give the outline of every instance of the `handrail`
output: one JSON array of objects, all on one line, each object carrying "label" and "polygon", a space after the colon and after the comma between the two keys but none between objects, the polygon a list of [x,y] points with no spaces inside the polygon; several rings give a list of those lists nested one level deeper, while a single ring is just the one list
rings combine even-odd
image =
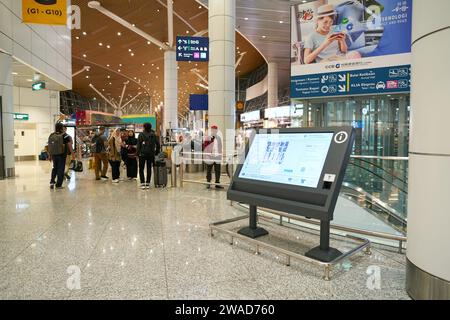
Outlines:
[{"label": "handrail", "polygon": [[353,165],[367,171],[377,177],[394,186],[404,193],[407,194],[408,194],[408,192],[404,190],[400,187],[396,185],[392,182],[389,181],[383,177],[364,167],[356,164],[354,163],[350,163]]},{"label": "handrail", "polygon": [[406,225],[407,221],[407,220],[403,218],[399,212],[395,209],[391,207],[386,203],[382,201],[378,198],[372,195],[366,191],[359,187],[347,182],[343,182],[342,186],[351,189],[360,193],[368,198],[374,204],[387,211],[387,213],[398,220],[402,223]]},{"label": "handrail", "polygon": [[383,160],[387,160],[404,161],[409,161],[409,157],[404,157],[386,156],[373,156],[355,155],[351,155],[351,158],[362,159],[370,159]]},{"label": "handrail", "polygon": [[[355,161],[355,159],[368,164],[377,168],[385,172],[390,176],[398,180],[404,184],[406,185],[407,183],[408,182],[404,180],[396,175],[392,172],[391,172],[376,164],[366,160],[367,159],[360,159],[354,158],[350,160],[353,161]],[[352,161],[351,163],[353,163]]]}]

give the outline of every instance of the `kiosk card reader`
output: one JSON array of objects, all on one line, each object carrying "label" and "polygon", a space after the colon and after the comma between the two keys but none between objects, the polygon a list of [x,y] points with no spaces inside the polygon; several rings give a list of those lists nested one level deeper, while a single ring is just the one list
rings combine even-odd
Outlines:
[{"label": "kiosk card reader", "polygon": [[320,246],[312,249],[306,253],[306,256],[328,263],[343,254],[330,246],[330,224],[355,139],[355,130],[351,127],[331,127],[326,128],[261,129],[252,136],[244,163],[238,166],[227,194],[228,200],[250,204],[250,225],[238,232],[254,239],[269,233],[265,230],[257,226],[257,206],[263,207],[320,220]]}]

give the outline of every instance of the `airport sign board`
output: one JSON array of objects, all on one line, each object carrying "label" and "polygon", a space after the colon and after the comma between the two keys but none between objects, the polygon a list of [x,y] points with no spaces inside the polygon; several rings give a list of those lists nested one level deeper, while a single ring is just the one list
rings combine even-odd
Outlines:
[{"label": "airport sign board", "polygon": [[37,91],[42,90],[46,88],[46,86],[45,82],[41,81],[39,82],[33,83],[32,88],[33,91]]},{"label": "airport sign board", "polygon": [[344,96],[382,94],[410,92],[411,69],[412,10],[413,0],[373,0],[359,1],[331,0],[326,4],[321,0],[293,5],[291,9],[291,20],[293,27],[291,31],[291,98],[297,99]]},{"label": "airport sign board", "polygon": [[29,119],[29,114],[14,113],[13,116],[14,120],[23,121],[28,121]]},{"label": "airport sign board", "polygon": [[209,61],[209,38],[207,37],[177,36],[176,43],[176,55],[177,61],[207,62]]},{"label": "airport sign board", "polygon": [[67,25],[67,0],[22,0],[22,19],[24,23],[40,24],[53,25]]}]

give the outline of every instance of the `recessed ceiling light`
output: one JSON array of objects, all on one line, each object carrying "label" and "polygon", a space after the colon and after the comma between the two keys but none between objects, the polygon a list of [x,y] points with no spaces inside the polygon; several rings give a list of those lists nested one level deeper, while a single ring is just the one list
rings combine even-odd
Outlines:
[{"label": "recessed ceiling light", "polygon": [[85,36],[88,34],[85,32],[81,33]]},{"label": "recessed ceiling light", "polygon": [[136,54],[132,53],[131,52],[131,56],[134,56]]},{"label": "recessed ceiling light", "polygon": [[105,46],[109,49],[112,47],[109,45]]},{"label": "recessed ceiling light", "polygon": [[12,72],[12,75],[18,75],[18,73],[16,72]]},{"label": "recessed ceiling light", "polygon": [[110,65],[108,64],[105,66],[110,67]]},{"label": "recessed ceiling light", "polygon": [[250,19],[247,17],[245,17],[244,20],[246,20],[246,21]]},{"label": "recessed ceiling light", "polygon": [[89,76],[86,76],[86,79],[89,79]]},{"label": "recessed ceiling light", "polygon": [[79,40],[81,38],[78,36],[76,36],[76,39]]},{"label": "recessed ceiling light", "polygon": [[121,32],[118,32],[117,35],[120,36],[122,35]]},{"label": "recessed ceiling light", "polygon": [[149,41],[147,41],[147,44],[150,45],[152,43]]},{"label": "recessed ceiling light", "polygon": [[283,24],[283,21],[280,20],[279,23],[282,24]]},{"label": "recessed ceiling light", "polygon": [[88,56],[85,54],[83,54],[83,57],[86,58]]},{"label": "recessed ceiling light", "polygon": [[128,49],[129,52],[132,52],[132,49]]},{"label": "recessed ceiling light", "polygon": [[118,72],[121,72],[121,69],[118,69]]},{"label": "recessed ceiling light", "polygon": [[267,37],[264,35],[261,37],[265,39]]},{"label": "recessed ceiling light", "polygon": [[99,46],[103,46],[103,42],[102,44],[100,41]]}]

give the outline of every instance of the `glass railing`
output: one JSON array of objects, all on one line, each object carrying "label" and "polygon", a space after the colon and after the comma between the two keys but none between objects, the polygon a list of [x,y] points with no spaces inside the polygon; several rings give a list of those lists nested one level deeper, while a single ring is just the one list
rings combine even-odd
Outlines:
[{"label": "glass railing", "polygon": [[406,229],[407,213],[408,171],[408,159],[397,157],[379,157],[353,156],[350,162],[345,175],[343,192],[349,195],[353,194],[355,199],[360,205],[379,213],[383,212],[388,222],[403,230]]}]

